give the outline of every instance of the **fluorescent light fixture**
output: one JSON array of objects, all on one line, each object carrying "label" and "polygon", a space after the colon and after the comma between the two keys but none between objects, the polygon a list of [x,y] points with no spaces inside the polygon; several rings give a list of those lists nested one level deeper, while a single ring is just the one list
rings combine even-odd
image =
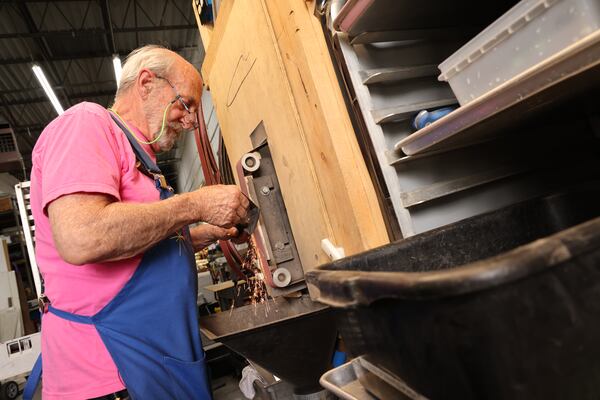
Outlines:
[{"label": "fluorescent light fixture", "polygon": [[115,55],[112,60],[114,69],[116,82],[117,84],[117,88],[119,88],[120,83],[120,79],[122,70],[121,61],[118,55]]},{"label": "fluorescent light fixture", "polygon": [[65,112],[48,81],[43,71],[39,65],[33,65],[32,69],[35,75],[55,109],[58,114],[60,115]]}]

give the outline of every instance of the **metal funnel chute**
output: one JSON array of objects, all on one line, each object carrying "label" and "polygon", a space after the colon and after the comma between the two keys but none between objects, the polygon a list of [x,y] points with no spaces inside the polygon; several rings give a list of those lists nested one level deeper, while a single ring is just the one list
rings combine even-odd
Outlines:
[{"label": "metal funnel chute", "polygon": [[237,353],[261,366],[292,385],[296,393],[303,394],[321,390],[318,382],[321,375],[329,369],[337,333],[332,310],[321,304],[311,301],[307,295],[297,298],[277,298],[262,304],[250,305],[200,318],[200,330],[210,339],[222,343]]}]

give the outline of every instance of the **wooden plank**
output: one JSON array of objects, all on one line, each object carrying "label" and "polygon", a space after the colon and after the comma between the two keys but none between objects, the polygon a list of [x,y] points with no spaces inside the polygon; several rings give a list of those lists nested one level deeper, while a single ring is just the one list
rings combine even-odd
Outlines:
[{"label": "wooden plank", "polygon": [[227,289],[232,288],[237,285],[241,285],[247,282],[245,280],[241,280],[236,283],[230,280],[216,284],[208,285],[203,288],[204,289],[214,292],[218,292]]},{"label": "wooden plank", "polygon": [[319,21],[313,14],[313,8],[304,0],[282,0],[274,2],[262,0],[270,17],[279,50],[280,60],[284,65],[309,154],[317,172],[315,179],[319,187],[334,234],[335,243],[342,243],[348,255],[389,242],[378,201],[352,126],[335,73]]},{"label": "wooden plank", "polygon": [[373,186],[354,134],[318,22],[309,11],[310,6],[301,0],[287,0],[275,2],[260,0],[235,1],[225,0],[220,8],[230,7],[226,14],[220,11],[202,69],[203,75],[210,88],[228,152],[233,164],[252,147],[248,136],[258,124],[263,121],[294,236],[305,272],[329,260],[319,245],[322,238],[329,238],[335,245],[343,247],[348,255],[389,242]]}]

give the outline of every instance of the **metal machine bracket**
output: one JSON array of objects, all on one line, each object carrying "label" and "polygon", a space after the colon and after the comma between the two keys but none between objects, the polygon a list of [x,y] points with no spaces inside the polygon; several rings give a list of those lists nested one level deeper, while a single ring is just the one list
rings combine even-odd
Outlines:
[{"label": "metal machine bracket", "polygon": [[271,296],[279,296],[291,293],[306,287],[304,280],[304,273],[292,232],[267,140],[263,123],[261,122],[251,135],[253,143],[256,147],[242,157],[239,164],[241,168],[237,169],[240,182],[244,181],[247,186],[248,196],[261,208],[261,215],[257,229],[263,239],[266,256],[272,277],[273,284],[266,287]]}]

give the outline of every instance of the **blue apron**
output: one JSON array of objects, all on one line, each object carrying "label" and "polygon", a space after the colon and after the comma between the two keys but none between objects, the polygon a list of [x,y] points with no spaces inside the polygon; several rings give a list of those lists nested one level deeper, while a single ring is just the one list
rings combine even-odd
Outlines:
[{"label": "blue apron", "polygon": [[[201,344],[197,314],[197,277],[193,249],[187,228],[156,244],[145,253],[134,274],[122,289],[103,309],[93,316],[83,316],[70,313],[49,306],[47,311],[69,321],[94,325],[117,367],[131,398],[138,400],[170,400],[208,400],[212,398],[209,383],[206,375],[203,349]],[[153,177],[162,200],[172,196],[172,189],[168,187],[159,169],[137,142],[130,132],[111,114],[115,121],[127,136],[144,173]],[[32,398],[41,377],[41,355],[33,369],[23,394],[24,400]]]}]

